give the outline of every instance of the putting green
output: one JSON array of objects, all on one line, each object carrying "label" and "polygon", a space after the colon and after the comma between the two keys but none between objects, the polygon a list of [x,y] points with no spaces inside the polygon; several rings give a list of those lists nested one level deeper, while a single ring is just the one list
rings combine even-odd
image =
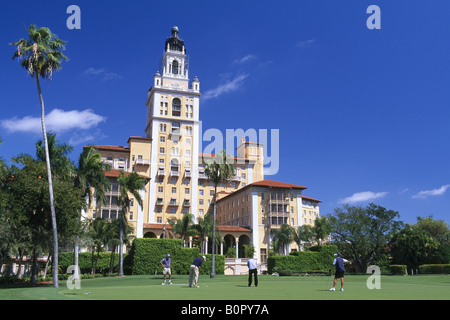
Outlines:
[{"label": "putting green", "polygon": [[69,290],[66,285],[66,281],[60,281],[60,288],[55,289],[49,285],[42,285],[35,287],[0,288],[0,300],[129,300],[258,300],[356,300],[360,299],[367,300],[431,300],[450,299],[450,275],[392,276],[380,276],[381,289],[368,289],[366,283],[370,275],[346,275],[344,287],[345,291],[339,291],[340,285],[338,280],[337,292],[330,292],[332,278],[324,276],[276,277],[259,275],[259,287],[247,287],[247,276],[217,276],[213,280],[206,276],[200,276],[200,288],[188,288],[188,276],[173,275],[173,285],[161,285],[163,279],[161,275],[153,276],[146,276],[130,276],[81,280],[81,289]]}]

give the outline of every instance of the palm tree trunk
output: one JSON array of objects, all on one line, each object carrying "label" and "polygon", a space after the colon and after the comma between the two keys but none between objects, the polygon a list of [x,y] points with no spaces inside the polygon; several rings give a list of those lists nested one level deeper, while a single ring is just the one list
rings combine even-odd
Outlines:
[{"label": "palm tree trunk", "polygon": [[120,214],[120,227],[119,237],[120,241],[119,254],[119,270],[118,274],[119,276],[123,276],[123,228],[124,226],[123,221],[124,209],[126,208],[123,208],[121,213]]},{"label": "palm tree trunk", "polygon": [[216,218],[216,198],[217,184],[215,184],[214,193],[214,199],[213,218],[213,226],[212,253],[212,261],[210,278],[215,278],[215,238]]},{"label": "palm tree trunk", "polygon": [[78,274],[79,266],[79,242],[78,235],[75,240],[74,251],[74,262],[75,268],[74,273],[73,280],[79,280],[79,272]]},{"label": "palm tree trunk", "polygon": [[53,288],[59,288],[58,273],[58,240],[57,231],[56,216],[54,204],[53,190],[51,170],[50,163],[48,145],[46,129],[45,124],[45,120],[44,103],[41,89],[39,81],[39,76],[38,72],[35,72],[36,81],[39,97],[41,108],[41,119],[42,129],[44,140],[46,159],[47,171],[49,187],[50,203],[51,215],[53,234],[53,265],[54,263],[53,272]]}]

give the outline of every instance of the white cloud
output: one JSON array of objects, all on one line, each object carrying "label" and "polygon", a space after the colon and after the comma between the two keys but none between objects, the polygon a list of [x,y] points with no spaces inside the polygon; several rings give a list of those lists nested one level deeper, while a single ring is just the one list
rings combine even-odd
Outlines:
[{"label": "white cloud", "polygon": [[[106,120],[105,117],[95,114],[92,110],[88,109],[82,111],[76,110],[66,111],[59,109],[55,109],[46,115],[45,119],[47,131],[52,131],[60,133],[77,129],[87,130],[97,126],[100,123]],[[41,121],[40,117],[24,116],[26,117],[20,118],[16,117],[0,121],[0,126],[12,133],[17,132],[27,132],[38,133],[42,132]]]},{"label": "white cloud", "polygon": [[310,48],[312,45],[316,40],[316,38],[313,39],[300,41],[296,43],[297,47],[302,48]]},{"label": "white cloud", "polygon": [[207,91],[203,94],[202,99],[206,100],[219,97],[221,95],[234,91],[240,88],[243,82],[248,76],[248,74],[242,74],[237,76],[232,80],[226,82],[226,83],[222,84],[215,88]]},{"label": "white cloud", "polygon": [[82,73],[83,75],[87,76],[98,77],[103,81],[119,80],[123,77],[118,74],[113,72],[109,72],[108,73],[106,69],[99,68],[99,69],[91,67],[90,67]]},{"label": "white cloud", "polygon": [[95,76],[100,74],[106,71],[104,70],[106,69],[96,69],[91,67],[89,68],[82,73],[85,75],[93,75]]},{"label": "white cloud", "polygon": [[366,192],[361,192],[355,193],[349,197],[342,199],[339,201],[340,203],[351,204],[361,202],[369,201],[384,197],[389,193],[387,192],[378,192],[364,191]]},{"label": "white cloud", "polygon": [[419,199],[424,199],[430,196],[439,196],[444,194],[449,187],[450,189],[450,184],[446,185],[442,185],[440,188],[429,190],[427,190],[421,191],[416,194],[412,196],[412,198]]},{"label": "white cloud", "polygon": [[249,54],[239,59],[236,59],[232,62],[235,64],[240,64],[256,59],[256,56],[252,54]]}]

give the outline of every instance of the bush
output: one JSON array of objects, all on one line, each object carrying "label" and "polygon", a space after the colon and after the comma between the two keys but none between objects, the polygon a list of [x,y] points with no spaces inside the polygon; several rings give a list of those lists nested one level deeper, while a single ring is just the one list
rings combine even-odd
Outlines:
[{"label": "bush", "polygon": [[[58,256],[59,274],[66,274],[69,266],[74,264],[74,252],[60,252]],[[91,273],[92,263],[92,252],[83,252],[79,253],[78,264],[80,269],[80,273]],[[96,273],[105,274],[109,272],[111,256],[111,253],[105,252],[101,252],[98,259],[97,264]],[[119,261],[119,254],[115,253],[114,264],[114,268],[117,272]],[[98,258],[97,257],[97,253],[94,254],[94,259]],[[126,259],[127,254],[124,254],[124,262]],[[51,265],[48,266],[51,268]],[[125,261],[124,266],[125,268]]]},{"label": "bush", "polygon": [[320,246],[319,251],[306,251],[298,252],[292,255],[284,256],[273,256],[268,258],[268,272],[271,273],[275,271],[278,272],[282,271],[283,274],[287,274],[291,273],[294,274],[304,272],[310,272],[311,270],[318,271],[328,271],[332,263],[334,257],[333,254],[337,252],[337,247],[334,245],[323,245],[325,246]]},{"label": "bush", "polygon": [[405,275],[406,273],[407,266],[405,265],[390,265],[389,270],[390,268],[390,273],[394,275]]},{"label": "bush", "polygon": [[[128,262],[130,266],[131,274],[136,275],[162,273],[162,267],[160,262],[167,254],[171,254],[171,270],[173,274],[189,274],[190,267],[195,258],[201,256],[199,248],[182,248],[182,239],[167,239],[145,238],[134,239]],[[224,274],[225,264],[225,257],[215,254],[216,261],[215,266],[216,274]],[[203,265],[200,271],[201,274],[209,274],[211,267],[211,254],[206,255],[206,261]]]},{"label": "bush", "polygon": [[419,273],[424,274],[450,274],[450,264],[428,264],[426,265],[420,265],[419,268]]}]

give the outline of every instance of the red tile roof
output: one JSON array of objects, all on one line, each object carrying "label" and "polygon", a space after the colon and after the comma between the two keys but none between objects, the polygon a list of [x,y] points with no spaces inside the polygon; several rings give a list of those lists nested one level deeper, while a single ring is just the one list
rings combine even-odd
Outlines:
[{"label": "red tile roof", "polygon": [[288,183],[281,182],[270,180],[262,180],[250,184],[248,185],[255,186],[263,186],[277,188],[286,188],[299,189],[303,190],[308,188],[307,187],[296,185]]},{"label": "red tile roof", "polygon": [[[106,170],[104,170],[104,173],[106,177],[111,177],[115,178],[119,177],[120,171],[121,170],[112,169],[108,171]],[[151,178],[147,176],[140,174],[139,175],[139,176],[148,180],[152,179]],[[132,174],[129,172],[125,172],[126,175]]]},{"label": "red tile roof", "polygon": [[302,196],[302,198],[308,200],[318,202],[323,202],[320,200],[304,196]]},{"label": "red tile roof", "polygon": [[94,149],[102,150],[117,151],[124,152],[128,152],[130,151],[129,147],[121,146],[102,145],[96,145],[92,147],[96,148]]},{"label": "red tile roof", "polygon": [[128,144],[129,143],[131,139],[139,140],[152,141],[152,138],[147,137],[135,136],[130,136],[128,140]]},{"label": "red tile roof", "polygon": [[[219,231],[230,232],[251,232],[251,230],[250,229],[238,226],[229,226],[219,225],[218,227]],[[163,230],[163,228],[164,224],[152,223],[144,223],[143,226],[144,229],[152,229]],[[169,223],[165,224],[166,228],[166,230],[172,230],[172,227]]]}]

